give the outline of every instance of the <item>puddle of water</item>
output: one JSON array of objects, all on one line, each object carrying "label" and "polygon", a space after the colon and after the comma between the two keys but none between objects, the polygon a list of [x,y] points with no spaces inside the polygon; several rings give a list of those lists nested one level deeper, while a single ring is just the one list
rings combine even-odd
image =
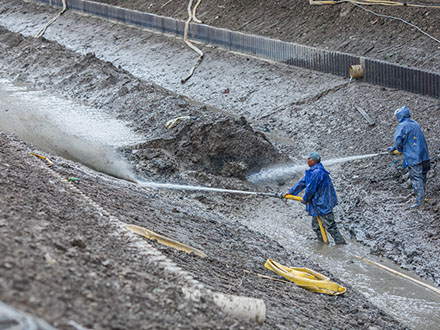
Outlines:
[{"label": "puddle of water", "polygon": [[0,78],[0,130],[9,133],[13,133],[28,143],[42,149],[85,164],[91,167],[109,174],[132,180],[133,176],[127,166],[116,153],[116,148],[141,142],[143,138],[136,134],[122,122],[97,109],[78,104],[71,101],[53,96],[46,92],[34,90],[25,85],[19,86]]}]

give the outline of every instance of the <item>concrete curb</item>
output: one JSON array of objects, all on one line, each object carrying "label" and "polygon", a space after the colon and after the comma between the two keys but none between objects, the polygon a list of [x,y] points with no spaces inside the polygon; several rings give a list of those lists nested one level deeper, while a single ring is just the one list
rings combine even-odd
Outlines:
[{"label": "concrete curb", "polygon": [[[353,65],[362,65],[364,74],[360,80],[369,83],[436,98],[440,98],[440,73],[427,71],[412,67],[408,67],[360,56],[315,48],[254,35],[250,35],[225,29],[213,27],[208,25],[191,23],[188,35],[190,39],[197,40],[201,42],[218,46],[230,50],[291,65],[344,77],[349,77],[349,68]],[[67,8],[78,11],[131,25],[144,27],[153,30],[178,36],[184,36],[184,21],[158,15],[136,11],[85,0],[66,0]],[[34,1],[62,8],[62,0],[34,0]]]}]

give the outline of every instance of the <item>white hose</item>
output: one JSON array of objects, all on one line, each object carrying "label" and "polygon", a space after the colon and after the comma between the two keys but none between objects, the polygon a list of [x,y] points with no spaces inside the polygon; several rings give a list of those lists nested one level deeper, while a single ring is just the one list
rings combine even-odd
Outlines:
[{"label": "white hose", "polygon": [[65,12],[67,7],[66,4],[66,0],[62,0],[63,4],[63,8],[62,8],[61,12],[58,13],[57,16],[51,19],[37,34],[35,34],[34,38],[37,38],[42,37],[46,30],[48,26],[50,26],[53,22]]},{"label": "white hose", "polygon": [[181,289],[187,299],[195,301],[200,301],[201,297],[206,297],[211,298],[216,305],[226,314],[239,319],[256,322],[261,325],[264,321],[266,316],[266,307],[264,302],[262,299],[240,296],[225,294],[217,292],[213,292],[205,288],[203,289],[198,289],[185,287]]},{"label": "white hose", "polygon": [[[189,16],[186,22],[185,21],[184,38],[184,42],[192,49],[199,54],[200,58],[199,59],[190,71],[189,75],[185,78],[180,81],[184,83],[191,78],[195,70],[200,64],[203,59],[204,53],[198,48],[193,45],[188,39],[189,23],[190,25],[191,20],[193,20],[193,12],[195,15],[195,12],[197,8],[201,1],[202,0],[198,0],[197,4],[195,5],[194,10],[191,9],[192,7],[193,0],[190,0],[188,4],[188,16]],[[197,22],[201,22],[197,19],[196,17]]]},{"label": "white hose", "polygon": [[193,21],[199,24],[200,24],[203,22],[197,18],[196,15],[196,11],[201,2],[201,0],[198,0],[197,4],[194,7],[192,11],[192,17]]}]

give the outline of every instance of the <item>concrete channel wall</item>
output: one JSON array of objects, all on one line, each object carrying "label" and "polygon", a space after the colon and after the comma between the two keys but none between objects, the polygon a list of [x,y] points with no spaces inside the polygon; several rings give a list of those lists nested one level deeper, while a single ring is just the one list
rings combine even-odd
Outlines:
[{"label": "concrete channel wall", "polygon": [[[432,72],[359,56],[316,48],[254,35],[250,35],[202,24],[190,23],[189,38],[195,40],[227,49],[304,68],[340,76],[349,77],[349,68],[353,65],[362,65],[364,76],[360,79],[366,82],[428,96],[435,98],[440,98],[440,73]],[[66,0],[67,8],[78,11],[131,25],[139,26],[161,32],[183,37],[185,23],[184,21],[158,15],[131,10],[85,0]],[[33,0],[41,3],[45,3],[53,6],[62,7],[62,0]]]}]

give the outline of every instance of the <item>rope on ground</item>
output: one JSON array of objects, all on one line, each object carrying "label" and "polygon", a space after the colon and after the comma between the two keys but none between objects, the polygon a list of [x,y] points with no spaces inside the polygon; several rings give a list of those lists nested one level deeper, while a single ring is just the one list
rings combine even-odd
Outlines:
[{"label": "rope on ground", "polygon": [[440,294],[440,289],[436,288],[432,286],[422,282],[407,275],[401,273],[392,269],[363,257],[355,255],[355,257],[366,262],[376,266],[394,274],[402,277],[412,281],[439,294]]},{"label": "rope on ground", "polygon": [[66,4],[66,0],[62,0],[63,6],[62,10],[43,27],[37,34],[35,34],[34,38],[37,38],[42,37],[46,30],[48,26],[49,26],[59,17],[65,12],[67,7]]},{"label": "rope on ground", "polygon": [[413,27],[419,31],[423,34],[437,42],[440,43],[440,40],[434,37],[421,29],[415,25],[407,21],[397,17],[387,15],[379,14],[373,11],[355,3],[352,4],[374,15],[385,18],[388,18],[400,21],[412,27]]},{"label": "rope on ground", "polygon": [[167,5],[173,1],[174,0],[170,0],[168,1],[164,4],[160,7],[163,8]]},{"label": "rope on ground", "polygon": [[189,80],[192,76],[195,70],[200,64],[203,60],[204,54],[201,50],[193,45],[188,39],[189,23],[190,25],[191,20],[193,20],[193,11],[195,15],[195,10],[196,10],[201,1],[202,0],[198,0],[198,3],[195,5],[194,10],[191,9],[192,7],[193,0],[189,0],[188,7],[188,16],[189,16],[186,22],[185,21],[184,37],[184,41],[188,46],[189,47],[199,54],[200,57],[196,63],[190,71],[189,75],[185,78],[181,80],[181,83],[184,83]]},{"label": "rope on ground", "polygon": [[197,4],[194,7],[192,13],[193,21],[199,24],[203,23],[202,22],[202,21],[197,18],[196,15],[196,11],[201,2],[201,0],[198,0]]},{"label": "rope on ground", "polygon": [[354,3],[362,5],[373,5],[394,6],[413,7],[424,8],[440,8],[440,5],[434,5],[422,4],[402,2],[395,1],[381,0],[309,0],[309,5],[329,5],[345,3],[345,2]]},{"label": "rope on ground", "polygon": [[380,14],[373,11],[364,7],[364,5],[376,5],[399,6],[407,6],[429,8],[440,8],[440,6],[436,5],[424,5],[404,3],[397,2],[393,1],[379,0],[360,0],[362,1],[354,0],[336,0],[338,1],[326,0],[322,1],[318,0],[309,0],[309,5],[324,5],[346,3],[350,3],[370,13],[379,17],[387,18],[397,20],[402,22],[413,27],[423,34],[427,36],[440,44],[440,40],[427,33],[417,26],[403,19],[393,16]]}]

